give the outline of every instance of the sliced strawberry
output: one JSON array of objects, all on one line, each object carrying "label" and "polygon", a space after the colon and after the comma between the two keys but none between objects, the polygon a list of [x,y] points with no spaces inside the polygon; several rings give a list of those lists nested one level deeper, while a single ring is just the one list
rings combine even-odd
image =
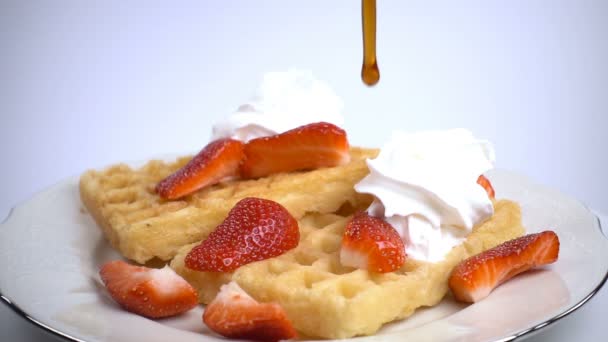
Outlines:
[{"label": "sliced strawberry", "polygon": [[288,172],[300,170],[305,170],[342,165],[350,162],[349,145],[345,131],[330,123],[320,122],[299,127],[274,136],[264,137],[251,140],[245,146],[245,160],[241,166],[241,177],[246,178],[257,178],[280,172]]},{"label": "sliced strawberry", "polygon": [[183,167],[158,183],[156,187],[156,192],[162,197],[168,199],[176,199],[189,194],[206,186],[215,184],[225,178],[229,177],[238,176],[239,166],[244,157],[243,148],[244,144],[238,140],[228,139],[221,139],[211,142],[206,146]]},{"label": "sliced strawberry", "polygon": [[397,270],[404,264],[406,256],[404,244],[401,238],[395,229],[383,219],[371,216],[364,212],[361,212],[354,215],[347,225],[344,232],[340,254],[341,263],[346,266],[355,267],[381,273],[391,272]]},{"label": "sliced strawberry", "polygon": [[276,341],[296,338],[297,334],[291,323],[287,318],[285,311],[281,306],[275,303],[260,303],[251,297],[234,282],[222,286],[217,296],[205,309],[203,316],[203,321],[210,329],[219,334],[229,338],[269,341]]},{"label": "sliced strawberry", "polygon": [[202,243],[191,250],[184,260],[187,267],[198,271],[229,272],[245,264],[277,256],[297,246],[299,242],[299,229],[297,221],[282,205],[273,201],[259,198],[246,198],[241,200],[232,208],[227,217]]},{"label": "sliced strawberry", "polygon": [[552,231],[545,231],[540,233],[532,234],[511,240],[463,261],[453,271],[449,279],[449,286],[457,300],[465,302],[476,302],[488,296],[494,288],[518,274],[535,267],[555,262],[558,258],[560,242],[557,235]]},{"label": "sliced strawberry", "polygon": [[483,187],[486,191],[488,195],[489,198],[494,199],[495,197],[495,192],[490,182],[484,175],[480,175],[477,180],[477,183]]},{"label": "sliced strawberry", "polygon": [[100,270],[101,278],[112,298],[125,309],[134,313],[150,318],[159,318],[173,316],[187,311],[195,307],[198,303],[198,295],[194,288],[167,266],[161,269],[156,269],[139,266],[131,265],[123,261],[112,261],[103,265]]}]

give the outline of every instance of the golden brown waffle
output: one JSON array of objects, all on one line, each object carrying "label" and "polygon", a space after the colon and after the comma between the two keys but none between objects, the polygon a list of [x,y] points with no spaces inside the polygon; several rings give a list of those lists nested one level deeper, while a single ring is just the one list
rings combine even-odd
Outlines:
[{"label": "golden brown waffle", "polygon": [[443,262],[433,264],[410,260],[396,273],[379,274],[342,266],[339,260],[339,251],[344,228],[348,218],[331,214],[309,214],[299,221],[301,237],[298,247],[278,257],[245,265],[231,274],[191,271],[184,266],[184,258],[195,244],[183,247],[170,265],[198,290],[202,302],[207,303],[213,299],[222,284],[234,280],[247,292],[258,301],[279,303],[286,311],[295,328],[308,337],[343,338],[374,333],[385,323],[411,315],[417,307],[435,305],[444,297],[448,290],[447,280],[451,271],[461,260],[523,234],[519,205],[513,202],[503,200],[495,202],[495,213],[491,219],[476,227],[464,243],[454,248]]},{"label": "golden brown waffle", "polygon": [[364,159],[376,156],[378,151],[373,149],[351,148],[351,163],[341,166],[304,172],[284,173],[258,179],[245,181],[239,180],[226,182],[203,189],[180,200],[168,201],[162,199],[153,191],[157,183],[190,161],[190,157],[181,158],[172,163],[153,161],[138,169],[133,169],[123,163],[101,171],[89,171],[83,174],[80,180],[81,199],[113,247],[125,257],[141,263],[156,257],[162,260],[170,260],[181,246],[204,239],[227,215],[229,211],[240,199],[251,196],[269,199],[281,203],[297,220],[309,212],[328,213],[334,212],[345,206],[353,208],[364,207],[371,201],[369,196],[356,193],[352,187],[369,172]]}]

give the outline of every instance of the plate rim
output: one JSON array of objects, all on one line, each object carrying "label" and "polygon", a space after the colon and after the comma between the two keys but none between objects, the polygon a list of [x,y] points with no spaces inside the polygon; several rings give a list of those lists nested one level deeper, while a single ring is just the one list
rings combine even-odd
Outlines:
[{"label": "plate rim", "polygon": [[[579,301],[563,311],[544,321],[499,339],[488,341],[486,342],[508,342],[518,340],[522,338],[528,337],[550,326],[573,313],[583,306],[601,290],[608,280],[608,269],[598,284],[584,297]],[[0,288],[0,303],[2,303],[18,316],[37,328],[51,336],[67,341],[74,342],[89,342],[74,336],[41,322],[21,308],[18,304],[11,300]],[[22,202],[10,208],[6,216],[0,221],[0,225],[3,226],[8,222],[18,207],[24,204],[37,195],[50,190],[61,184],[65,183],[74,177],[69,177],[57,182],[34,194],[29,198]],[[603,238],[608,238],[602,227],[602,221],[597,213],[592,210],[580,200],[564,194],[564,195],[574,200],[592,215],[596,223],[596,227]],[[500,171],[509,173],[516,176],[521,176],[519,173],[502,169]],[[604,223],[608,224],[608,215],[602,215],[602,218],[607,219]],[[544,187],[550,189],[549,187],[543,186]]]}]

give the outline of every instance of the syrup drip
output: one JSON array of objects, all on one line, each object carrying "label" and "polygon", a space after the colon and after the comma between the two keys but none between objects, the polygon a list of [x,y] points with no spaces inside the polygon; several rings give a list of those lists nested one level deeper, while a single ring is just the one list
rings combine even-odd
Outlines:
[{"label": "syrup drip", "polygon": [[380,80],[380,74],[377,62],[376,53],[376,0],[362,0],[362,18],[363,40],[363,63],[361,73],[361,77],[364,83],[369,86],[375,85]]}]

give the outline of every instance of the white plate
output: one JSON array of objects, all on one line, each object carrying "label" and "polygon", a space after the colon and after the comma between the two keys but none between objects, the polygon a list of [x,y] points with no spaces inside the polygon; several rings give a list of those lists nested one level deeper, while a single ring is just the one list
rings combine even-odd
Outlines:
[{"label": "white plate", "polygon": [[[78,192],[78,178],[74,177],[62,182],[39,194],[13,210],[9,218],[0,227],[0,291],[2,298],[16,311],[29,320],[56,334],[72,340],[99,341],[204,341],[218,339],[201,322],[202,307],[175,318],[153,321],[123,311],[104,293],[97,274],[98,266],[106,261],[120,257],[105,241],[89,215],[81,207]],[[458,304],[448,298],[436,307],[420,310],[410,318],[400,322],[387,325],[375,336],[362,338],[366,340],[381,340],[484,341],[510,340],[527,335],[550,324],[579,307],[595,294],[606,280],[608,272],[608,240],[602,235],[598,219],[578,202],[547,188],[535,185],[525,178],[505,171],[495,171],[489,175],[499,196],[516,200],[522,205],[524,223],[530,232],[548,229],[556,230],[561,242],[559,262],[544,269],[524,274],[498,288],[487,298],[479,303],[468,306]]]}]

